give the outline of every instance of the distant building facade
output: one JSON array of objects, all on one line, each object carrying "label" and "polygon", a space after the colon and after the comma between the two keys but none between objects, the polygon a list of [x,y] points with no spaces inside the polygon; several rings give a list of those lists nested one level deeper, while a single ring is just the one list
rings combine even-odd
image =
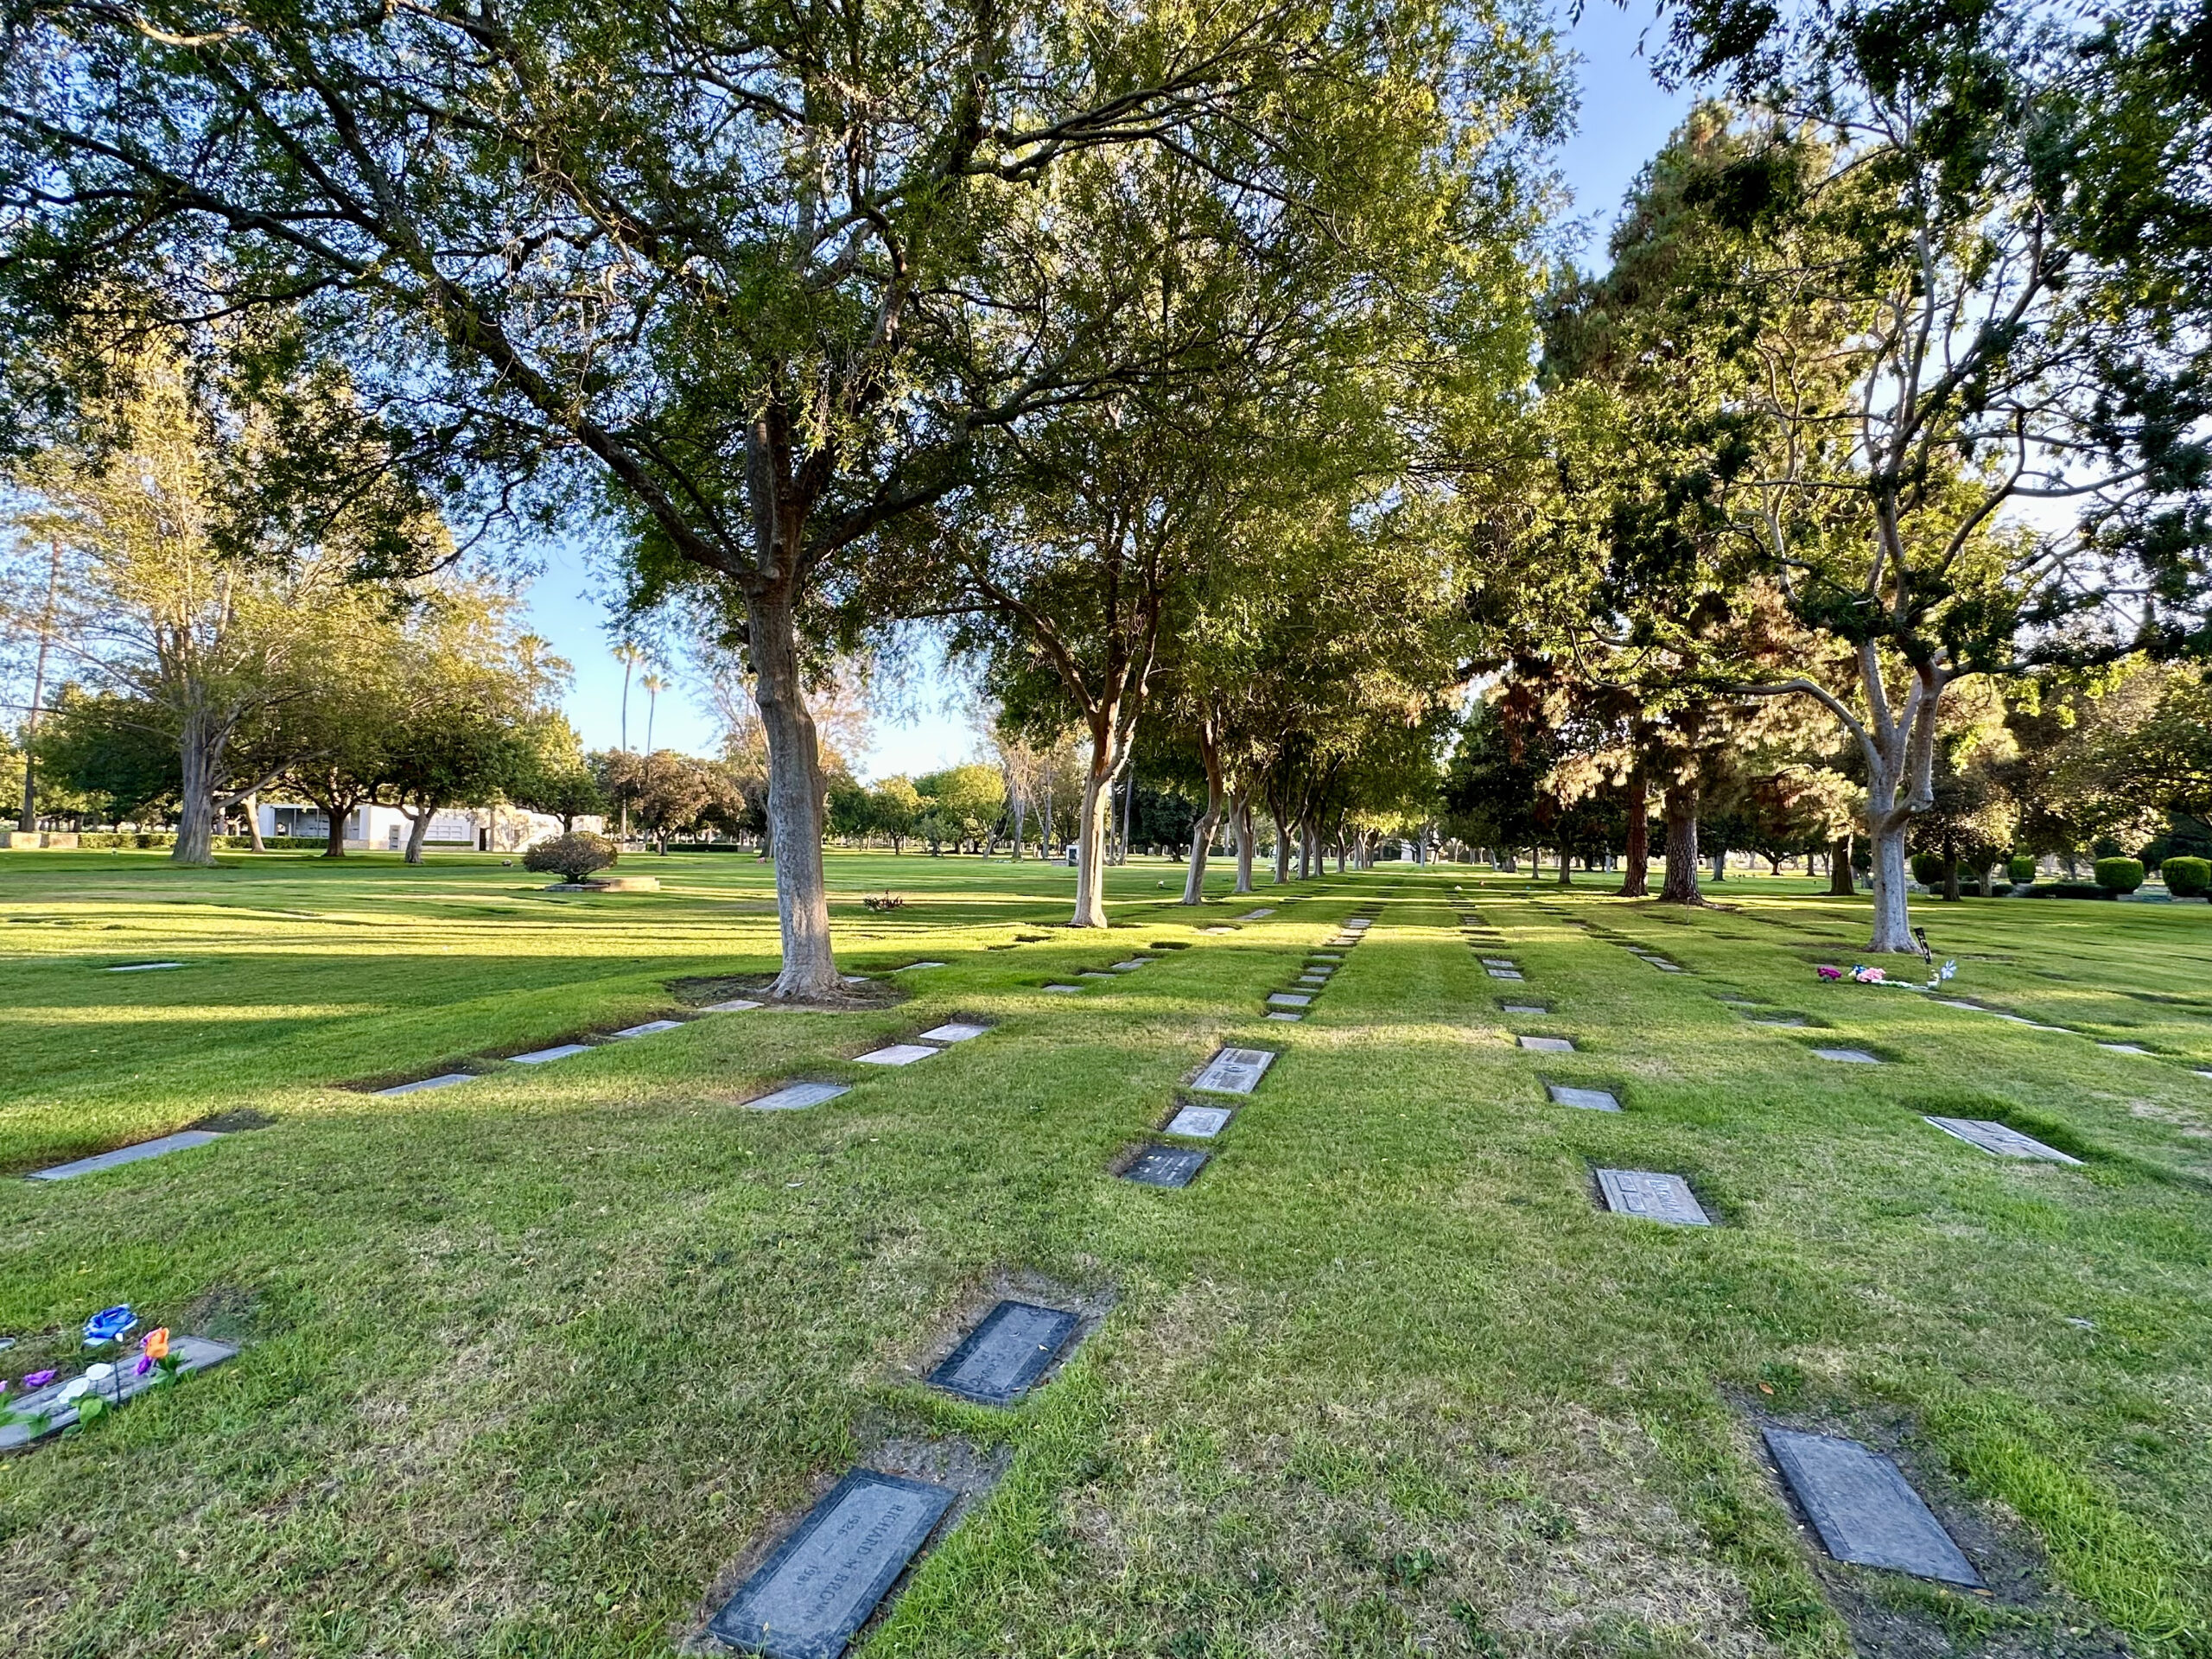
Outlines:
[{"label": "distant building facade", "polygon": [[[427,827],[424,852],[513,852],[562,833],[558,818],[508,805],[491,807],[442,809],[433,814]],[[407,845],[412,824],[397,807],[372,804],[358,808],[344,821],[343,843],[347,849],[404,851]],[[258,806],[259,828],[264,838],[284,836],[326,842],[329,832],[328,817],[321,807],[264,800]],[[601,833],[604,820],[594,814],[575,819],[575,830]]]}]

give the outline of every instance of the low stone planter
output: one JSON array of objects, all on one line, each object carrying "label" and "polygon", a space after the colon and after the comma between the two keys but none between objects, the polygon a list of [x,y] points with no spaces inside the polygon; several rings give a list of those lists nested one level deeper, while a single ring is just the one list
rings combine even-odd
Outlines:
[{"label": "low stone planter", "polygon": [[618,876],[594,880],[580,883],[555,883],[548,887],[547,891],[609,893],[656,892],[661,889],[658,879],[653,876]]}]

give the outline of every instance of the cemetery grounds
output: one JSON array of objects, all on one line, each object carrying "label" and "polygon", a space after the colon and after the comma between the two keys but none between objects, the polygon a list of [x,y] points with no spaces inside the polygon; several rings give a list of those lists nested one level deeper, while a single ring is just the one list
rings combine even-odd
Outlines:
[{"label": "cemetery grounds", "polygon": [[[1181,909],[1178,868],[1147,859],[1108,872],[1112,932],[1061,930],[1074,873],[1034,863],[830,854],[840,957],[876,1007],[700,1014],[775,967],[772,874],[747,855],[645,859],[659,893],[558,893],[496,858],[247,857],[186,873],[149,855],[35,853],[0,861],[0,1330],[5,1376],[75,1362],[77,1324],[106,1304],[242,1346],[237,1359],[0,1462],[0,1646],[16,1655],[648,1656],[690,1642],[764,1550],[849,1468],[917,1460],[957,1475],[964,1500],[857,1647],[884,1656],[1312,1655],[2212,1654],[2212,906],[2012,900],[1920,906],[1956,999],[1815,978],[1853,960],[1865,906],[1789,880],[1731,879],[1695,913],[1450,868],[1323,877]],[[1768,1424],[1848,1434],[1894,1456],[1986,1577],[1978,1592],[1831,1561],[1796,1519],[1761,1448]],[[925,1386],[925,1367],[1008,1287],[1081,1307],[1092,1323],[1060,1370],[1010,1410],[969,1404]],[[1180,1191],[1115,1179],[1223,1044],[1281,1051]],[[1681,1174],[1714,1224],[1673,1227],[1599,1209],[1599,1167]],[[1376,919],[1299,1021],[1263,1018],[1346,916]],[[65,1182],[11,1178],[198,1124],[219,1141]],[[1999,1122],[2081,1162],[1998,1159],[1928,1124],[1928,1116]],[[950,1019],[992,1027],[910,1066],[854,1062]],[[502,1058],[662,1018],[682,1026],[531,1067]],[[823,1106],[766,1113],[744,1104],[793,1079],[852,1084]],[[1554,1104],[1550,1085],[1608,1091],[1618,1113]],[[460,1070],[467,1084],[387,1096],[372,1090]]]}]

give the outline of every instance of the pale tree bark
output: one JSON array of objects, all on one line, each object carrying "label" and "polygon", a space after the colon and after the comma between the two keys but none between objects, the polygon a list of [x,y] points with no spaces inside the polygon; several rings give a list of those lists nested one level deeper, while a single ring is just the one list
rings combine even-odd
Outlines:
[{"label": "pale tree bark", "polygon": [[243,803],[246,814],[251,850],[256,853],[265,853],[267,849],[262,835],[258,816],[259,798],[257,791],[243,797]]},{"label": "pale tree bark", "polygon": [[229,734],[228,726],[212,718],[204,709],[195,708],[188,711],[181,725],[179,748],[181,785],[177,835],[171,861],[183,865],[206,867],[215,863],[212,844],[215,787]]},{"label": "pale tree bark", "polygon": [[410,866],[422,864],[428,825],[436,809],[434,804],[410,807],[403,804],[401,810],[410,824],[404,861]]},{"label": "pale tree bark", "polygon": [[1207,779],[1208,796],[1205,810],[1192,829],[1191,853],[1181,904],[1196,906],[1203,902],[1205,878],[1212,836],[1224,815],[1225,794],[1217,736],[1212,720],[1203,720],[1198,726],[1198,746]]},{"label": "pale tree bark", "polygon": [[1659,902],[1699,905],[1703,902],[1699,885],[1698,823],[1699,790],[1694,783],[1674,782],[1667,785],[1662,803],[1665,830],[1664,875]]},{"label": "pale tree bark", "polygon": [[837,972],[830,927],[822,851],[824,801],[817,728],[805,702],[798,656],[792,580],[745,583],[747,652],[768,750],[767,845],[773,849],[781,932],[782,967],[770,995],[779,999],[842,1000],[847,994]]},{"label": "pale tree bark", "polygon": [[1291,832],[1280,814],[1272,814],[1274,830],[1274,885],[1285,885],[1290,880],[1290,862],[1292,852],[1292,838]]},{"label": "pale tree bark", "polygon": [[1103,734],[1095,739],[1091,769],[1086,775],[1077,826],[1077,873],[1075,906],[1070,926],[1104,928],[1109,925],[1103,900],[1103,874],[1109,819],[1111,810],[1112,767],[1109,741]]},{"label": "pale tree bark", "polygon": [[1626,848],[1624,861],[1624,879],[1618,896],[1640,898],[1649,895],[1649,836],[1648,784],[1640,765],[1631,771],[1628,786]]}]

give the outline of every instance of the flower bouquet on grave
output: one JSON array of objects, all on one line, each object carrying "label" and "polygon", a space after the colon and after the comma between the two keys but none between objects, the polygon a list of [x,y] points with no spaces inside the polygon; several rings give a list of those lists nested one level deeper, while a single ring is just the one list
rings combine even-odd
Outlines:
[{"label": "flower bouquet on grave", "polygon": [[872,912],[887,912],[902,907],[906,901],[903,897],[887,891],[882,895],[865,895],[863,900],[866,908]]}]

